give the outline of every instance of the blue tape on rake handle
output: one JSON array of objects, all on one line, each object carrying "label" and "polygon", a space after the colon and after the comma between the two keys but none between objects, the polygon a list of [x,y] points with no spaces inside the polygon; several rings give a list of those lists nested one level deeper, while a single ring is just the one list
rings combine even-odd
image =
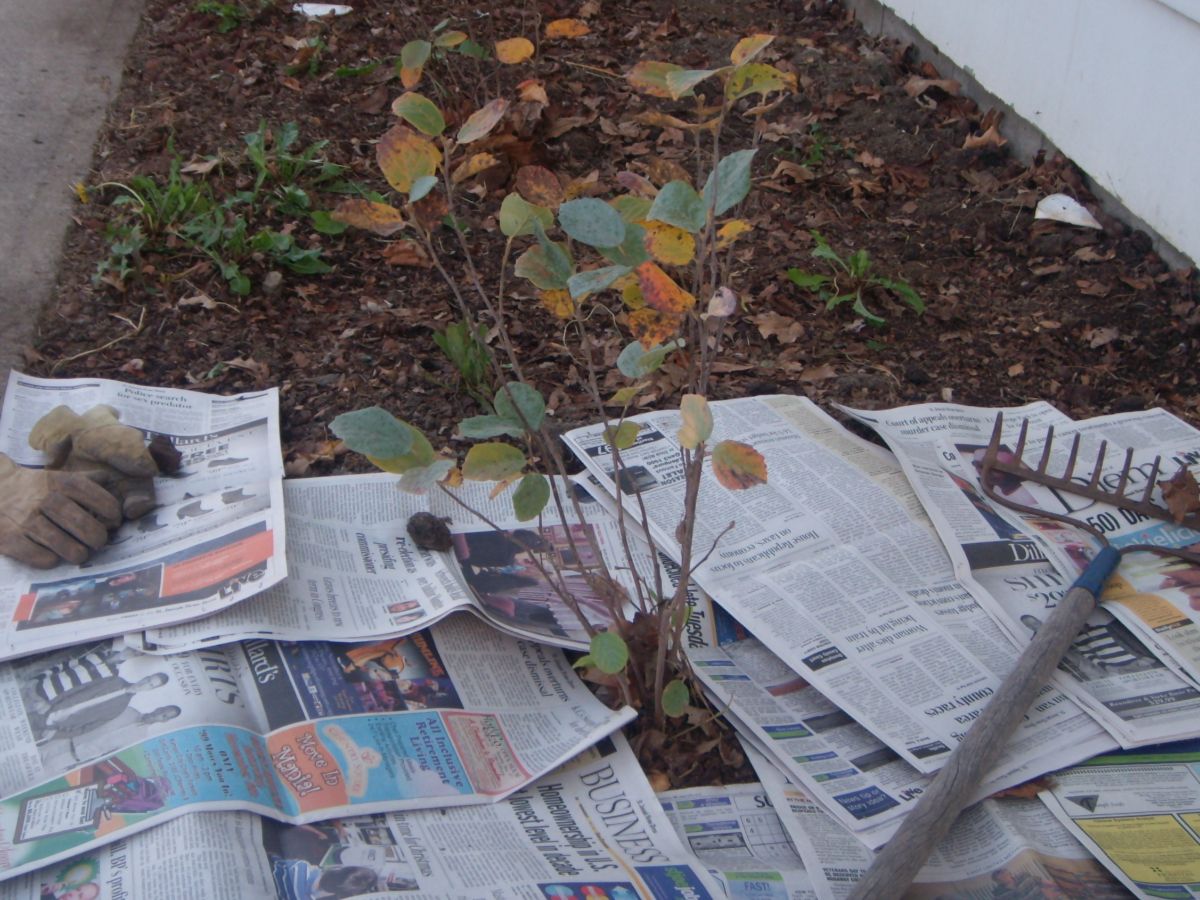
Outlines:
[{"label": "blue tape on rake handle", "polygon": [[1085,589],[1095,597],[1098,597],[1105,583],[1120,562],[1120,552],[1114,548],[1106,546],[1100,550],[1072,586]]}]

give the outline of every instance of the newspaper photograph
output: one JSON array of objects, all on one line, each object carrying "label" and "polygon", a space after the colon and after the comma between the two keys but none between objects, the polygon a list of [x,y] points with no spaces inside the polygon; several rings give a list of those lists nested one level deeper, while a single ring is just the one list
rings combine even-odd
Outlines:
[{"label": "newspaper photograph", "polygon": [[1200,742],[1191,741],[1105,755],[1056,774],[1054,786],[1038,796],[1064,826],[1136,896],[1146,898],[1187,898],[1200,896]]},{"label": "newspaper photograph", "polygon": [[[779,395],[713,403],[714,440],[733,435],[755,446],[766,457],[770,483],[736,494],[721,489],[707,474],[700,490],[704,521],[716,536],[736,514],[736,526],[696,568],[697,583],[791,669],[920,772],[936,772],[1018,657],[1017,645],[1001,639],[986,616],[978,615],[971,590],[956,580],[952,565],[893,457],[851,434],[806,399]],[[636,446],[622,452],[625,464],[659,473],[640,490],[658,544],[678,561],[679,548],[672,533],[683,503],[681,481],[669,478],[669,465],[679,465],[678,413],[651,413],[633,419],[643,425]],[[1001,768],[1022,769],[1028,761],[1060,750],[1068,754],[1097,735],[1097,728],[1064,696],[1049,689],[1015,736]],[[577,429],[566,438],[603,487],[616,494],[599,430]],[[621,495],[636,510],[637,498]]]},{"label": "newspaper photograph", "polygon": [[658,794],[658,799],[681,840],[723,885],[727,897],[739,900],[816,900],[817,896],[802,861],[761,785],[754,783],[674,790]]},{"label": "newspaper photograph", "polygon": [[0,660],[155,626],[194,619],[234,605],[280,581],[287,575],[277,391],[222,397],[188,391],[136,386],[102,379],[42,379],[13,372],[8,382],[0,422],[0,449],[21,466],[42,467],[46,458],[27,443],[31,427],[44,415],[60,404],[80,413],[104,403],[118,411],[122,423],[141,430],[146,440],[160,434],[169,438],[182,457],[179,471],[153,479],[158,507],[113,531],[107,544],[82,566],[64,564],[48,570],[37,570],[0,556],[0,615],[7,624],[0,636]]},{"label": "newspaper photograph", "polygon": [[[552,504],[537,522],[516,521],[507,493],[491,499],[486,489],[468,481],[455,495],[486,516],[495,529],[438,491],[420,496],[399,491],[395,474],[378,473],[285,481],[289,579],[243,603],[201,620],[152,629],[133,639],[145,652],[172,652],[251,638],[287,640],[373,640],[413,633],[457,610],[469,610],[510,634],[573,649],[586,649],[589,635],[552,585],[552,579],[575,596],[591,622],[600,628],[612,622],[610,612],[590,576],[605,569],[632,595],[633,588],[615,519],[581,486],[562,484],[579,499],[584,519],[563,524],[555,518]],[[446,519],[453,538],[449,552],[420,549],[405,530],[408,519],[420,511]],[[654,558],[643,540],[634,557],[649,568]]]},{"label": "newspaper photograph", "polygon": [[[951,555],[960,581],[977,583],[979,603],[1016,642],[1027,643],[1067,590],[1096,544],[1090,536],[1056,522],[1018,514],[989,502],[979,487],[979,465],[998,410],[943,404],[930,404],[883,411],[845,410],[876,430],[892,446]],[[1106,604],[1094,612],[1057,671],[1054,682],[1110,732],[1122,746],[1131,747],[1185,738],[1197,734],[1200,692],[1172,658],[1131,630],[1128,617],[1114,617],[1115,604]],[[1004,447],[1014,448],[1022,419],[1031,421],[1026,456],[1038,460],[1041,440],[1050,424],[1055,427],[1055,445],[1070,445],[1069,435],[1075,425],[1047,404],[1040,403],[1005,411]],[[1034,507],[1041,489],[1016,479],[996,486]],[[1143,584],[1135,559],[1122,563],[1112,589],[1120,592],[1121,579],[1131,574]],[[1088,513],[1080,505],[1091,501],[1065,496],[1055,512]],[[1177,437],[1180,429],[1172,423],[1163,431]],[[1131,433],[1112,431],[1117,440]]]},{"label": "newspaper photograph", "polygon": [[506,636],[472,616],[456,616],[415,635],[373,644],[280,644],[263,640],[176,656],[125,656],[109,644],[67,660],[27,661],[4,682],[9,709],[25,707],[25,720],[12,725],[25,771],[42,771],[0,801],[0,879],[128,835],[191,810],[241,809],[292,822],[306,822],[341,814],[493,802],[537,778],[631,720],[633,709],[609,710],[581,682],[560,650]]}]

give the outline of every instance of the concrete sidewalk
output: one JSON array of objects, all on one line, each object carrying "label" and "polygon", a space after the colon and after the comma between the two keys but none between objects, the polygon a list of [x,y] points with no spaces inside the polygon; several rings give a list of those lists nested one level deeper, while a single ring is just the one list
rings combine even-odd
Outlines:
[{"label": "concrete sidewalk", "polygon": [[23,366],[22,348],[31,343],[37,314],[50,297],[74,198],[72,185],[87,176],[99,126],[117,90],[125,56],[143,7],[144,0],[0,0],[0,393],[11,368]]}]

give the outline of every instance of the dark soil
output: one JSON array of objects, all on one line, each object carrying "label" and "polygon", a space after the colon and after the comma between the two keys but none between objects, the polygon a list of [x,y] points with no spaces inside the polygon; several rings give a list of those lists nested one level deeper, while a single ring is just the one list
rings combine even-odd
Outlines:
[{"label": "dark soil", "polygon": [[[620,193],[615,175],[628,168],[661,185],[680,166],[694,172],[691,137],[637,120],[649,108],[687,115],[689,107],[640,96],[620,76],[641,58],[671,60],[689,67],[720,66],[739,37],[758,31],[779,35],[762,58],[797,76],[800,89],[766,114],[747,217],[756,227],[736,255],[731,284],[743,302],[713,397],[785,392],[876,408],[934,400],[1006,406],[1044,397],[1075,417],[1161,405],[1200,424],[1195,347],[1200,336],[1197,280],[1192,272],[1170,272],[1144,235],[1102,215],[1103,232],[1033,220],[1033,206],[1041,196],[1064,191],[1097,210],[1083,173],[1061,157],[1024,163],[1012,158],[992,127],[996,116],[942,87],[917,81],[938,76],[900,45],[867,37],[839,5],[822,2],[560,2],[416,4],[355,0],[352,15],[308,23],[283,2],[254,11],[226,34],[191,2],[150,0],[120,91],[98,145],[88,203],[79,206],[56,293],[28,353],[29,371],[49,376],[100,376],[226,393],[279,385],[289,475],[314,475],[368,468],[333,442],[327,424],[340,413],[377,403],[424,429],[436,447],[453,443],[454,424],[477,409],[430,335],[456,319],[447,289],[434,269],[385,262],[386,241],[358,230],[331,237],[261,201],[250,226],[290,232],[302,247],[320,247],[333,272],[306,276],[289,272],[270,290],[270,260],[252,256],[241,263],[253,286],[245,298],[234,295],[214,264],[168,235],[151,240],[124,281],[93,283],[97,264],[109,255],[108,227],[119,190],[97,186],[147,173],[164,179],[175,154],[185,163],[221,158],[202,178],[222,197],[254,186],[242,136],[266,124],[298,123],[302,145],[325,139],[324,158],[347,167],[346,178],[384,192],[371,143],[396,122],[389,105],[403,90],[392,64],[407,41],[428,35],[443,16],[487,47],[499,38],[539,35],[546,20],[589,13],[590,35],[541,45],[533,62],[502,68],[459,57],[429,64],[420,88],[456,119],[531,76],[543,81],[551,105],[495,150],[503,163],[466,183],[461,215],[476,257],[495,265],[502,242],[493,215],[518,166],[536,161],[571,179],[594,175],[599,196]],[[884,328],[866,325],[845,305],[832,310],[785,279],[788,265],[828,272],[811,254],[814,228],[843,256],[865,249],[881,275],[910,282],[928,306],[921,316],[881,291],[867,292],[866,305],[887,319]],[[529,313],[513,330],[558,419],[569,425],[590,417],[556,349],[560,326],[529,300]],[[723,142],[730,150],[750,143],[753,120],[737,116]],[[343,197],[308,186],[314,209],[330,209]],[[667,404],[673,386],[669,369],[646,402]],[[383,63],[365,75],[338,74],[374,61]],[[451,264],[458,258],[448,231],[441,238]],[[628,333],[603,347],[613,361]]]}]

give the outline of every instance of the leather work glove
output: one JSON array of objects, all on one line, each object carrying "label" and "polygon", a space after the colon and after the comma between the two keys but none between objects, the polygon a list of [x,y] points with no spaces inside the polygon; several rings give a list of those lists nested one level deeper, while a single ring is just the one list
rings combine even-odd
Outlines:
[{"label": "leather work glove", "polygon": [[[159,436],[148,448],[139,429],[119,423],[117,412],[111,406],[99,405],[81,415],[64,406],[54,408],[36,423],[29,436],[30,446],[49,455],[46,468],[83,474],[116,496],[126,519],[137,519],[156,505],[152,478],[161,471],[173,471],[178,468],[179,456],[166,438]],[[162,451],[164,443],[167,454],[155,455],[155,451]],[[171,453],[174,459],[165,459]]]},{"label": "leather work glove", "polygon": [[7,456],[0,453],[0,552],[18,561],[37,568],[50,568],[64,561],[79,564],[87,560],[91,553],[107,544],[109,530],[121,523],[120,505],[112,494],[82,474],[24,468]]}]

